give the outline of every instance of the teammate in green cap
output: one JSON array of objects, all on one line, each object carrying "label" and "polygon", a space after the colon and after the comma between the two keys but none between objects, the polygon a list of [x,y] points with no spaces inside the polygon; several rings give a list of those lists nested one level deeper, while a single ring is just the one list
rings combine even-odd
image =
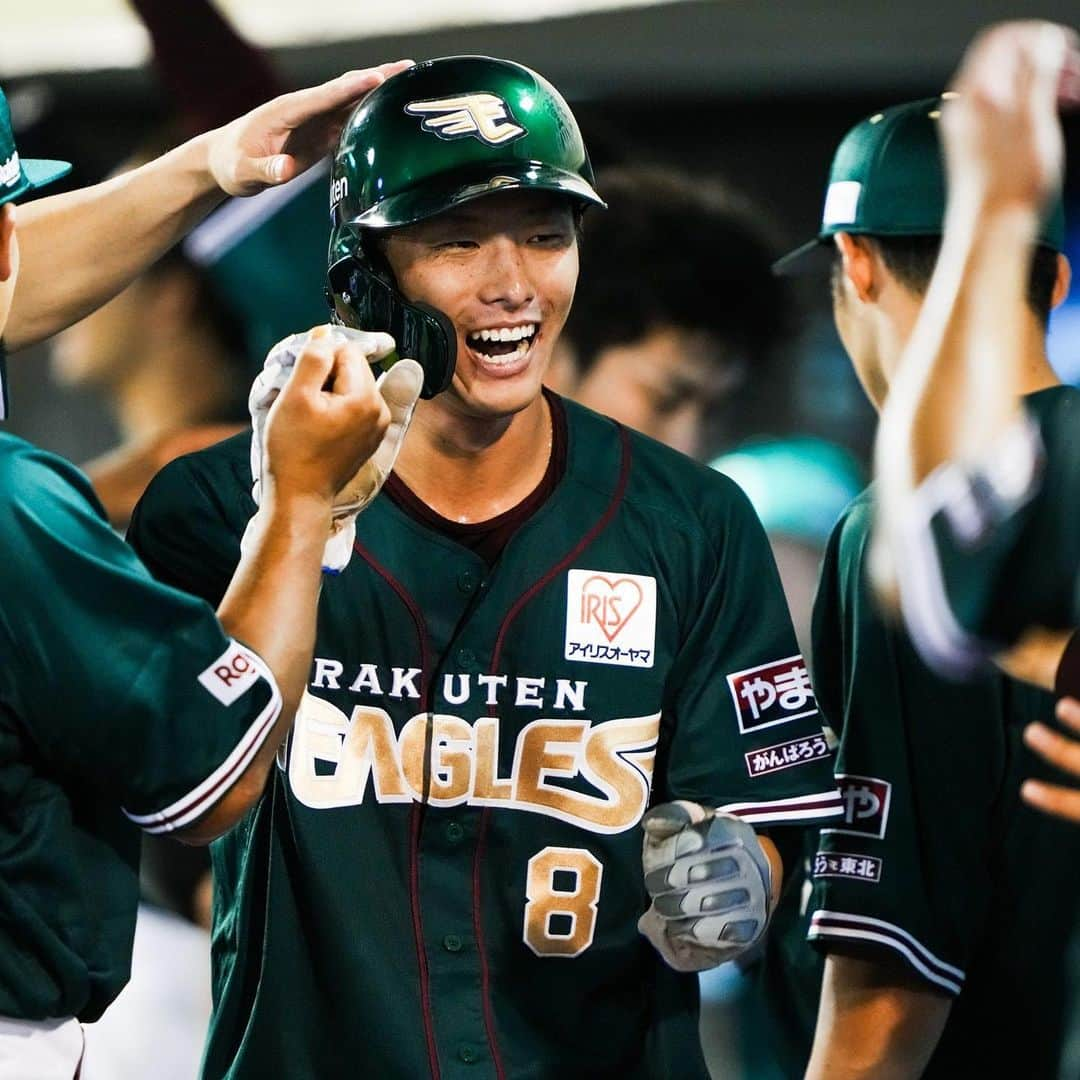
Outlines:
[{"label": "teammate in green cap", "polygon": [[[788,1002],[788,1020],[812,1024],[819,968],[809,964],[801,941],[805,934],[825,957],[808,1077],[1056,1075],[1064,996],[1060,944],[1071,928],[1076,908],[1074,837],[1019,802],[1019,785],[1032,767],[1021,742],[1021,728],[1029,720],[1052,718],[1052,697],[996,673],[966,686],[945,681],[925,666],[901,628],[888,622],[877,607],[869,578],[874,491],[870,488],[852,503],[833,532],[825,557],[813,621],[813,677],[825,721],[840,737],[835,768],[846,815],[840,824],[822,828],[817,848],[809,853],[812,890],[804,912],[784,907],[774,923],[770,1000]],[[867,395],[879,410],[889,398],[898,360],[918,317],[940,243],[946,194],[938,131],[943,101],[936,98],[884,109],[859,123],[844,137],[833,159],[819,238],[804,249],[831,252],[833,304],[837,328]],[[1045,320],[1068,283],[1059,209],[1043,226],[1042,243],[1027,282],[1026,312],[1032,345],[1024,387],[1032,408],[1044,412],[1080,401],[1079,392],[1059,386],[1045,356]],[[1007,1043],[987,1036],[1006,1023],[1011,1033]]]},{"label": "teammate in green cap", "polygon": [[[696,971],[737,955],[761,939],[782,874],[775,846],[753,829],[828,820],[839,813],[827,748],[764,535],[746,500],[730,481],[541,388],[578,279],[576,221],[599,198],[574,116],[556,90],[534,71],[506,61],[467,56],[430,61],[388,81],[350,119],[334,162],[329,286],[339,319],[393,330],[400,354],[422,360],[428,384],[392,476],[358,521],[351,563],[323,584],[318,642],[307,695],[271,786],[255,812],[216,846],[215,1014],[204,1069],[207,1077],[508,1077],[707,1077],[698,1042]],[[210,598],[221,593],[252,503],[246,438],[179,460],[159,475],[135,512],[130,539],[163,579]]]},{"label": "teammate in green cap", "polygon": [[[261,509],[251,524],[247,549],[219,605],[220,621],[205,603],[155,581],[110,528],[86,478],[65,461],[0,432],[0,715],[0,804],[4,825],[0,856],[0,1076],[5,1080],[68,1080],[77,1075],[84,1046],[79,1021],[95,1021],[127,982],[138,897],[139,828],[204,843],[232,827],[258,798],[303,690],[314,639],[320,563],[335,494],[379,445],[391,417],[356,346],[333,349],[316,342],[304,352],[267,421]],[[20,160],[12,135],[6,100],[0,92],[0,333],[8,325],[21,265],[14,201],[68,172],[65,162]]]}]

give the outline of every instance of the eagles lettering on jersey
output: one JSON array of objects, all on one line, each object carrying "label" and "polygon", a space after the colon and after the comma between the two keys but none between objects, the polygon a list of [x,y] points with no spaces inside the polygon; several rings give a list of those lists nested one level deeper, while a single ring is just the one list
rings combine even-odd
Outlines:
[{"label": "eagles lettering on jersey", "polygon": [[[537,719],[520,729],[516,737],[512,770],[503,777],[498,770],[500,723],[494,716],[474,720],[439,712],[432,717],[430,773],[426,802],[434,806],[487,806],[545,814],[597,833],[617,833],[637,823],[647,807],[661,714],[591,724],[585,719]],[[425,795],[424,754],[427,736],[428,713],[416,713],[396,734],[390,714],[385,709],[357,705],[349,716],[327,700],[306,695],[298,713],[288,752],[288,777],[293,793],[303,804],[316,809],[361,804],[370,790],[377,803],[419,802]]]}]

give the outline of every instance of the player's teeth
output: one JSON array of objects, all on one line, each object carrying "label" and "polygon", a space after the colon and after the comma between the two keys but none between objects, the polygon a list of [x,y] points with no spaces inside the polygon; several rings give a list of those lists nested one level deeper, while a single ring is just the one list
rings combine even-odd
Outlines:
[{"label": "player's teeth", "polygon": [[536,333],[536,324],[527,324],[522,326],[487,329],[470,332],[467,340],[474,341],[498,341],[502,342],[517,341],[525,339],[531,339]]}]

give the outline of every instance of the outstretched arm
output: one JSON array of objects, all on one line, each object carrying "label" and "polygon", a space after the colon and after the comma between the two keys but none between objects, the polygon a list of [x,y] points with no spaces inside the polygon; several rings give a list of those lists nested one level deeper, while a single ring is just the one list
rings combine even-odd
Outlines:
[{"label": "outstretched arm", "polygon": [[10,352],[31,345],[70,325],[111,298],[184,235],[228,195],[250,195],[288,181],[319,161],[332,148],[349,113],[365,94],[411,63],[399,61],[367,70],[350,72],[321,85],[280,96],[222,127],[199,136],[139,168],[92,187],[39,200],[20,207],[18,229],[22,266],[4,339]]},{"label": "outstretched arm", "polygon": [[1075,34],[1055,24],[1031,21],[1001,24],[980,35],[968,51],[952,86],[958,95],[944,104],[942,125],[949,189],[942,248],[927,295],[881,417],[876,450],[881,513],[878,584],[887,601],[893,600],[892,566],[904,552],[904,523],[913,491],[937,467],[947,460],[979,461],[1018,417],[1027,312],[1027,279],[1043,207],[1061,182],[1062,138],[1057,116],[1058,103],[1080,101],[1080,63]]}]

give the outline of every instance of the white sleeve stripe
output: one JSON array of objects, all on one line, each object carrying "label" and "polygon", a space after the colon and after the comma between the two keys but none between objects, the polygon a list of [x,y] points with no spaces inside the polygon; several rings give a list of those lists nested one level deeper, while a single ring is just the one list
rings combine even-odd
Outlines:
[{"label": "white sleeve stripe", "polygon": [[777,800],[747,803],[732,803],[716,807],[717,812],[731,814],[750,824],[762,824],[821,819],[830,819],[843,815],[843,805],[838,791],[834,790]]},{"label": "white sleeve stripe", "polygon": [[842,802],[838,790],[832,790],[768,801],[731,803],[717,806],[716,811],[743,817],[751,815],[783,813],[803,814],[807,813],[831,815],[842,810]]},{"label": "white sleeve stripe", "polygon": [[874,942],[890,948],[902,954],[914,968],[928,980],[944,988],[954,995],[960,995],[962,985],[944,976],[938,974],[928,967],[901,941],[868,931],[859,931],[847,929],[834,929],[812,926],[808,933],[808,938],[815,940],[828,939],[862,940]]},{"label": "white sleeve stripe", "polygon": [[762,824],[809,820],[831,820],[842,815],[844,809],[838,804],[834,807],[824,807],[817,809],[795,810],[782,811],[740,812],[736,814],[740,819],[750,824]]},{"label": "white sleeve stripe", "polygon": [[938,671],[953,676],[969,674],[987,658],[988,650],[959,624],[950,606],[932,533],[931,519],[947,503],[950,478],[947,465],[933,472],[912,495],[903,525],[908,557],[899,561],[896,570],[903,617],[910,635],[924,659]]},{"label": "white sleeve stripe", "polygon": [[943,974],[952,976],[961,981],[966,977],[963,970],[940,959],[918,939],[901,927],[883,920],[863,915],[819,909],[813,913],[811,921],[813,927],[838,923],[853,923],[860,927],[897,937],[919,953],[925,962]]},{"label": "white sleeve stripe", "polygon": [[162,810],[146,815],[138,815],[123,811],[130,820],[152,834],[169,832],[185,826],[204,814],[220,799],[245,771],[276,722],[282,707],[282,697],[271,672],[258,655],[245,648],[245,652],[271,690],[271,699],[252,723],[224,762],[196,787]]}]

